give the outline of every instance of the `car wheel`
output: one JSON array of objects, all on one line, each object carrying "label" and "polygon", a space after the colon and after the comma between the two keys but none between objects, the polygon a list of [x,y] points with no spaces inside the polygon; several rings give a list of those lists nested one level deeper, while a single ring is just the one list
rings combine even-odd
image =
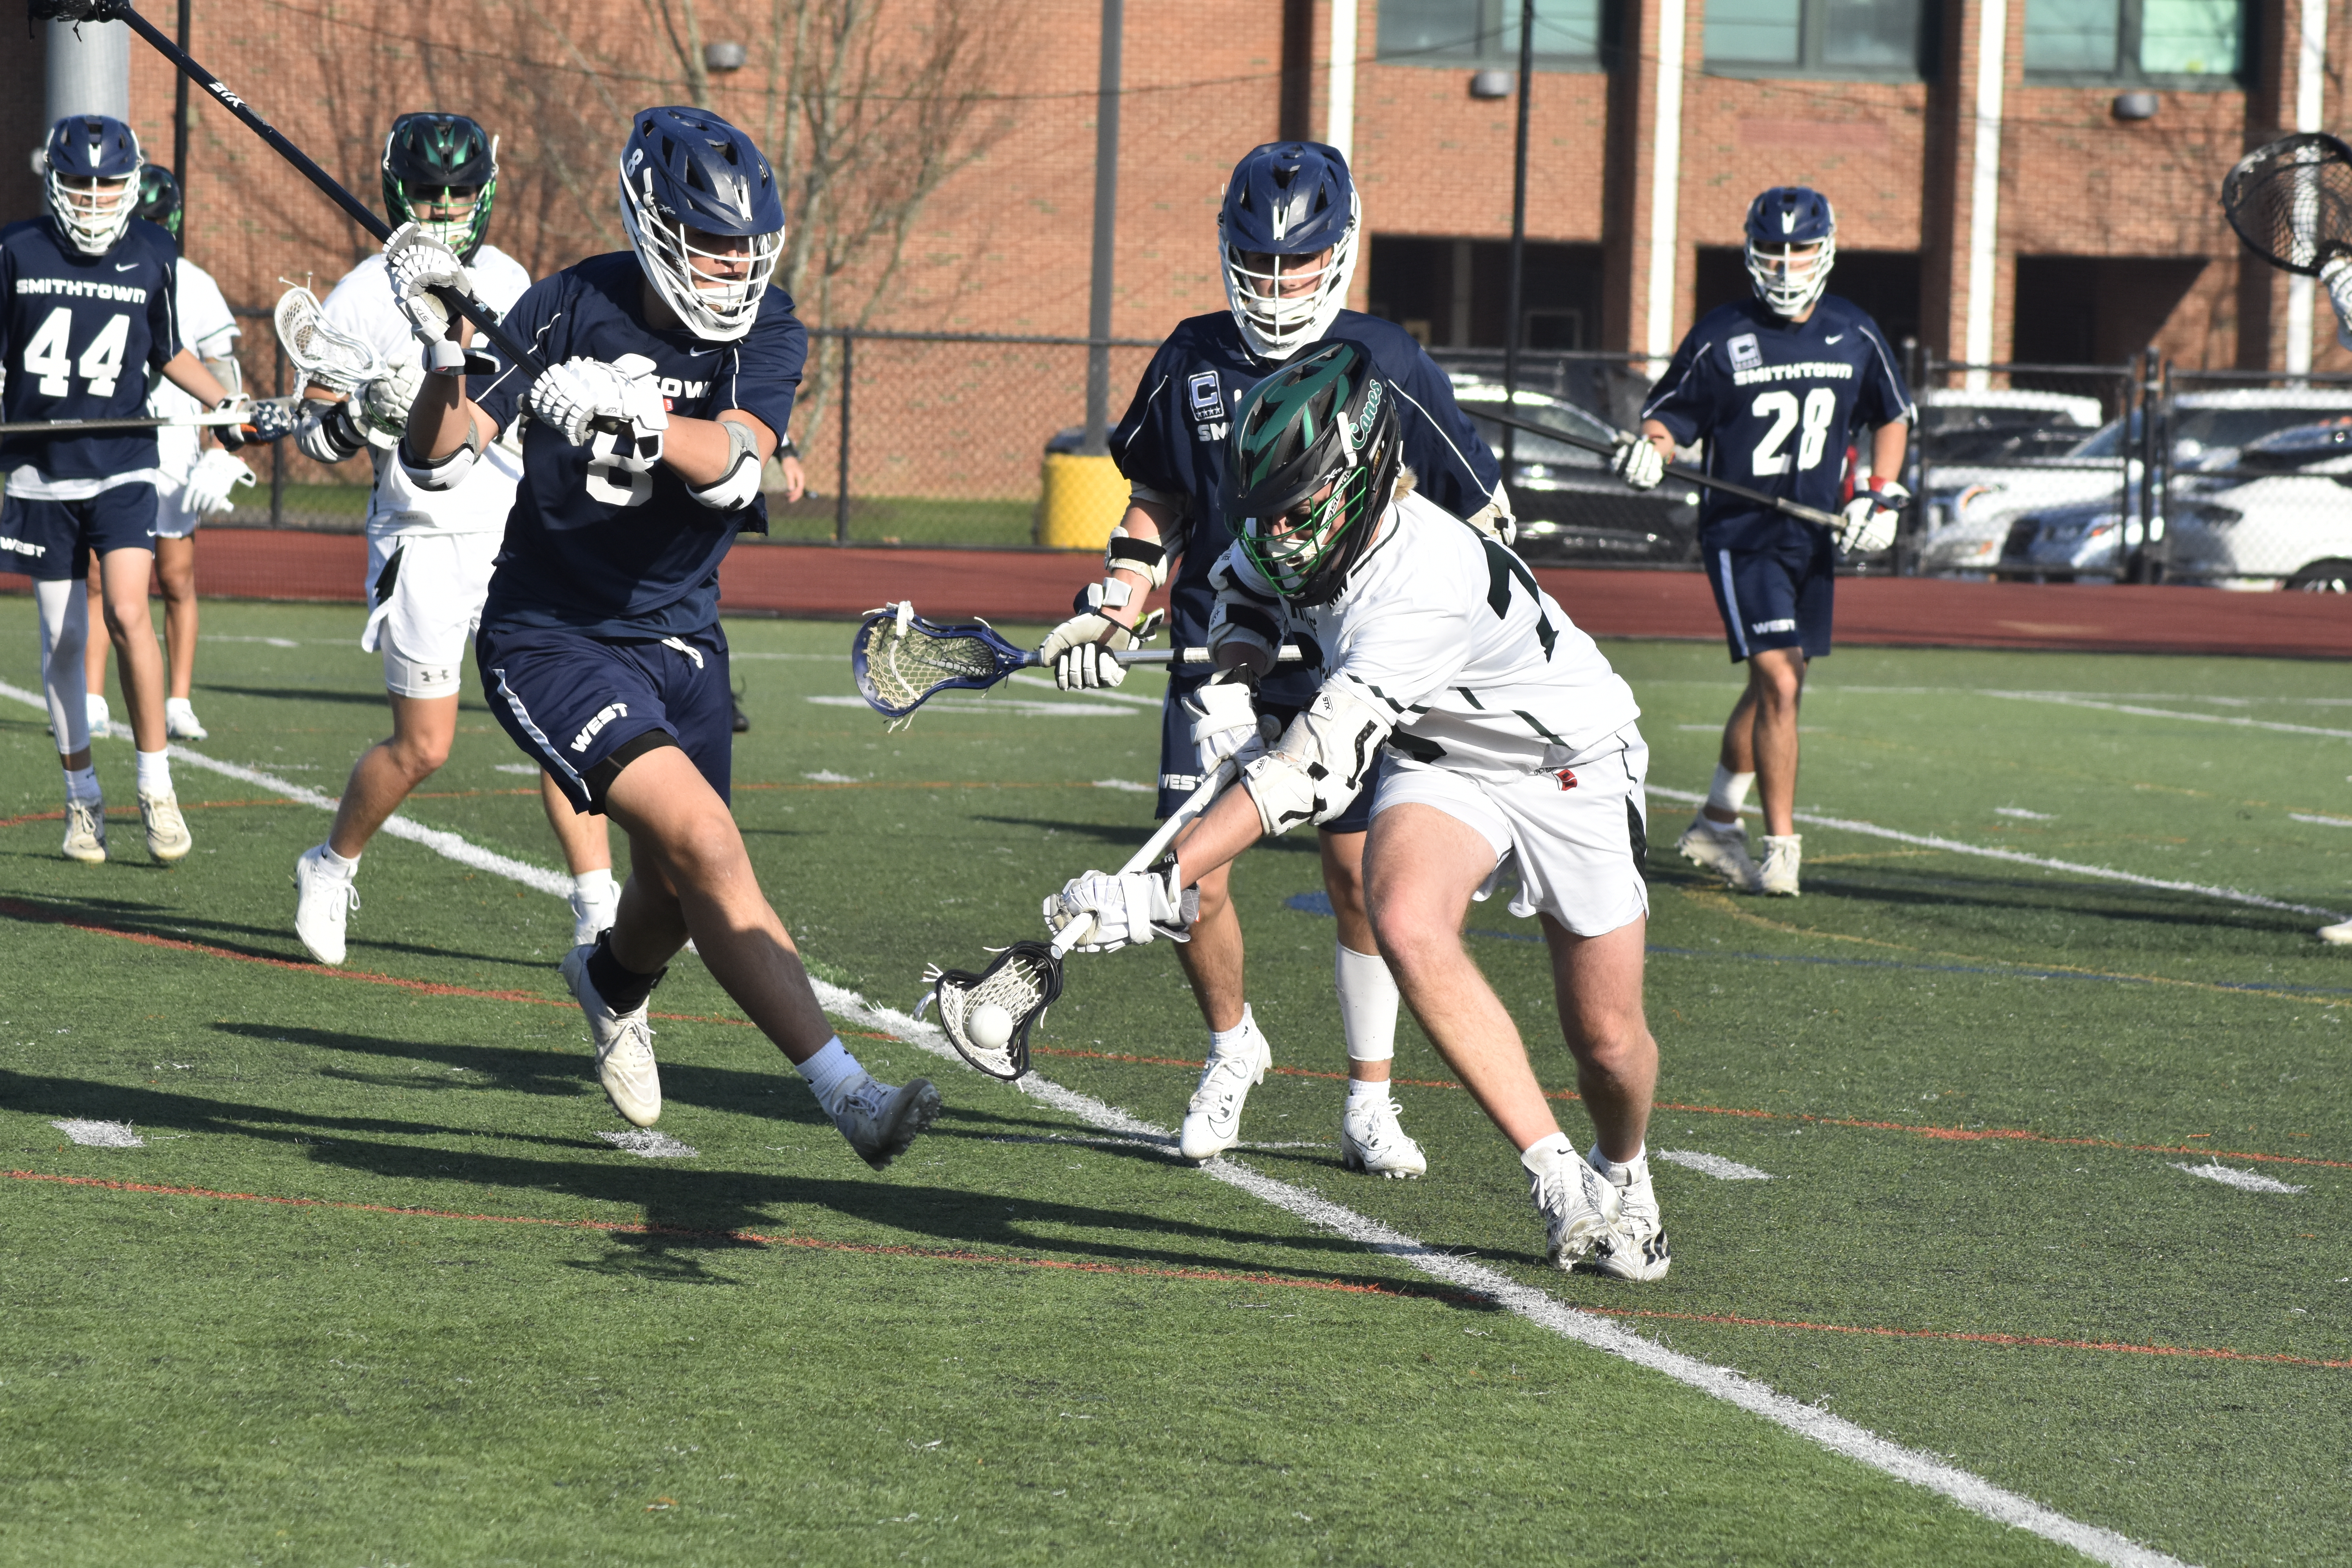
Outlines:
[{"label": "car wheel", "polygon": [[2332,558],[2308,564],[2294,574],[2284,585],[2288,591],[2342,594],[2352,593],[2352,560]]}]

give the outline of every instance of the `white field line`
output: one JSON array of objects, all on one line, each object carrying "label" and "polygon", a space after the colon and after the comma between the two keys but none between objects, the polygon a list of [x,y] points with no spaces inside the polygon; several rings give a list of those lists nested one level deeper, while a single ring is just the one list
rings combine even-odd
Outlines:
[{"label": "white field line", "polygon": [[[1164,706],[1162,698],[1123,693],[1116,690],[1097,689],[1083,693],[1087,698],[1156,709]],[[1038,675],[1017,673],[1009,678],[1010,683],[1056,691],[1062,690],[1053,680]]]},{"label": "white field line", "polygon": [[2308,824],[2336,826],[2352,826],[2352,818],[2299,813],[2289,813],[2290,819]]},{"label": "white field line", "polygon": [[1660,1150],[1655,1152],[1655,1158],[1724,1181],[1763,1181],[1774,1179],[1770,1173],[1722,1156],[1698,1152]]},{"label": "white field line", "polygon": [[128,1148],[143,1147],[145,1141],[135,1132],[130,1123],[82,1119],[53,1121],[49,1125],[65,1134],[74,1144],[107,1148]]},{"label": "white field line", "polygon": [[633,1128],[625,1131],[598,1131],[597,1136],[618,1150],[649,1159],[698,1158],[698,1150],[656,1130]]},{"label": "white field line", "polygon": [[1127,780],[1107,779],[1093,782],[1094,788],[1127,793],[1156,794],[1156,786]]},{"label": "white field line", "polygon": [[2172,1162],[2173,1168],[2191,1175],[2210,1180],[2249,1192],[2292,1194],[2305,1193],[2308,1186],[2289,1184],[2260,1173],[2229,1167],[2213,1161],[2201,1166]]},{"label": "white field line", "polygon": [[2352,740],[2352,730],[2315,727],[2236,715],[2211,714],[2147,707],[2082,697],[2064,693],[2006,690],[1980,689],[1975,694],[1993,698],[2104,710],[2130,715],[2195,721],[2288,733]]},{"label": "white field line", "polygon": [[[1800,810],[1793,815],[1800,824],[1854,833],[1916,846],[2168,891],[2183,892],[2247,906],[2325,918],[2332,922],[2347,918],[2336,910],[2283,901],[2230,888],[2147,877],[2110,868],[2056,859],[1928,835],[1915,835],[1862,821]],[[1647,784],[1645,793],[1683,804],[1704,805],[1706,795]]]}]

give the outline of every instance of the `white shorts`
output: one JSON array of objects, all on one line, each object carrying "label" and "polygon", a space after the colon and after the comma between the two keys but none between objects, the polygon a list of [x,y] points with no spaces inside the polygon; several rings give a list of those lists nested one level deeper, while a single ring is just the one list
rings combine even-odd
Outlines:
[{"label": "white shorts", "polygon": [[371,612],[361,639],[362,649],[383,652],[386,689],[395,696],[435,698],[457,695],[503,536],[498,533],[407,532],[370,536],[367,585]]},{"label": "white shorts", "polygon": [[182,539],[191,537],[203,521],[203,515],[187,510],[184,504],[185,489],[184,477],[180,484],[160,483],[155,487],[157,497],[153,534],[159,538]]},{"label": "white shorts", "polygon": [[1649,913],[1642,861],[1646,852],[1646,811],[1643,790],[1649,751],[1635,726],[1630,725],[1570,758],[1563,769],[1502,778],[1476,777],[1389,753],[1371,811],[1376,825],[1380,814],[1401,804],[1430,805],[1477,830],[1494,849],[1495,866],[1477,898],[1489,897],[1507,873],[1516,872],[1519,888],[1508,907],[1515,916],[1547,913],[1577,936],[1601,936]]}]

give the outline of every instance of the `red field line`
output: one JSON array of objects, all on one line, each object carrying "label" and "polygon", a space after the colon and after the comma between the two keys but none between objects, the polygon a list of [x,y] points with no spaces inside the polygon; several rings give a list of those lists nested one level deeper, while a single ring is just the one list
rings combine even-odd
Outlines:
[{"label": "red field line", "polygon": [[[282,797],[225,801],[184,801],[181,803],[184,809],[209,809],[292,805],[300,804]],[[61,811],[29,814],[0,819],[0,829],[35,823],[64,821],[65,812]],[[136,806],[113,806],[107,809],[105,816],[110,819],[124,820],[136,819],[138,813]]]}]

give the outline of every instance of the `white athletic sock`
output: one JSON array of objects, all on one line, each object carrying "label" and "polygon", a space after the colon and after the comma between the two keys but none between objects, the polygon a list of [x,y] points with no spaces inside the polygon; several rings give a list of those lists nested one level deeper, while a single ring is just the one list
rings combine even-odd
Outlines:
[{"label": "white athletic sock", "polygon": [[136,752],[136,786],[140,794],[155,796],[171,796],[173,792],[167,751]]},{"label": "white athletic sock", "polygon": [[1536,1142],[1522,1152],[1522,1166],[1532,1173],[1538,1173],[1554,1166],[1562,1159],[1577,1158],[1572,1141],[1564,1132],[1555,1131]]},{"label": "white athletic sock", "polygon": [[1745,805],[1756,776],[1754,773],[1734,773],[1717,763],[1706,804],[1708,808],[1729,813],[1736,818]]},{"label": "white athletic sock", "polygon": [[607,868],[579,873],[573,877],[573,895],[584,900],[598,900],[610,896],[614,886],[611,869]]},{"label": "white athletic sock", "polygon": [[84,663],[88,629],[88,599],[79,582],[68,581],[34,583],[40,629],[43,685],[59,754],[75,753],[89,746],[89,707]]},{"label": "white athletic sock", "polygon": [[69,802],[98,803],[102,799],[102,793],[93,766],[65,770],[67,796]]},{"label": "white athletic sock", "polygon": [[815,1099],[828,1116],[836,1115],[846,1094],[866,1078],[867,1074],[836,1035],[820,1050],[798,1065],[798,1069],[809,1085]]},{"label": "white athletic sock", "polygon": [[329,843],[320,846],[320,864],[323,868],[341,875],[347,880],[354,877],[361,857],[355,856],[346,858],[336,853]]},{"label": "white athletic sock", "polygon": [[1350,1061],[1387,1061],[1392,1058],[1401,994],[1386,963],[1378,954],[1364,954],[1349,949],[1343,942],[1335,943],[1335,984],[1348,1056]]},{"label": "white athletic sock", "polygon": [[1354,1109],[1360,1102],[1388,1100],[1391,1083],[1389,1079],[1370,1080],[1350,1079],[1348,1083],[1347,1102],[1348,1109]]},{"label": "white athletic sock", "polygon": [[1231,1030],[1213,1030],[1211,1037],[1211,1055],[1218,1056],[1238,1049],[1255,1029],[1254,1016],[1249,1005],[1245,1003],[1241,1022]]},{"label": "white athletic sock", "polygon": [[1588,1162],[1612,1184],[1622,1187],[1649,1179],[1645,1144],[1631,1160],[1622,1163],[1611,1161],[1596,1143],[1588,1155]]}]

